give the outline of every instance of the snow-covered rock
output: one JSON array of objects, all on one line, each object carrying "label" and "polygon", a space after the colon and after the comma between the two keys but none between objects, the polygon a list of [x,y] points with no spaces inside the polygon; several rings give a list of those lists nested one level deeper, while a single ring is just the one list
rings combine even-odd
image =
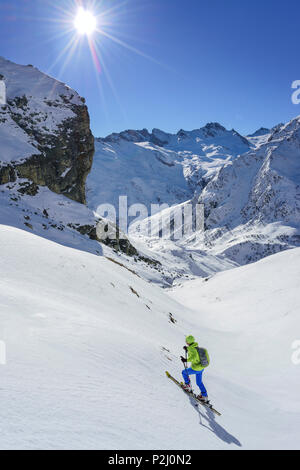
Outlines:
[{"label": "snow-covered rock", "polygon": [[0,106],[0,185],[14,181],[19,177],[28,179],[37,185],[46,186],[52,190],[80,202],[85,202],[85,181],[92,164],[94,149],[94,139],[91,132],[88,112],[83,99],[73,90],[64,84],[44,74],[32,66],[24,66],[15,64],[0,57],[0,79],[5,82],[7,104]]}]

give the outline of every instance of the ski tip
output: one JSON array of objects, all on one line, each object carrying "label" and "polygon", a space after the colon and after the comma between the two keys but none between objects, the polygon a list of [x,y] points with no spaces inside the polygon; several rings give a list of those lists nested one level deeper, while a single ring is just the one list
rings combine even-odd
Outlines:
[{"label": "ski tip", "polygon": [[165,372],[167,377],[169,378],[170,377],[170,373],[167,371]]}]

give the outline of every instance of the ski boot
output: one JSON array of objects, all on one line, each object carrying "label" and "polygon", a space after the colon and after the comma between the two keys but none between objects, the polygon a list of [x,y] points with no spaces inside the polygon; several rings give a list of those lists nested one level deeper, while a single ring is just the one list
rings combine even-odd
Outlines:
[{"label": "ski boot", "polygon": [[183,384],[182,386],[184,390],[190,393],[192,392],[192,388],[190,383],[188,384]]},{"label": "ski boot", "polygon": [[201,394],[196,397],[202,402],[208,404],[209,402],[208,396],[205,397]]}]

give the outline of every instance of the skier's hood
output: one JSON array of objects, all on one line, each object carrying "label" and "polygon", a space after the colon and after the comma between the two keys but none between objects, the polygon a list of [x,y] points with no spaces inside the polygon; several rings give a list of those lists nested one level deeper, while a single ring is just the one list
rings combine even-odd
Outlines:
[{"label": "skier's hood", "polygon": [[194,336],[190,335],[186,337],[186,342],[191,345],[191,344],[195,343],[195,339]]}]

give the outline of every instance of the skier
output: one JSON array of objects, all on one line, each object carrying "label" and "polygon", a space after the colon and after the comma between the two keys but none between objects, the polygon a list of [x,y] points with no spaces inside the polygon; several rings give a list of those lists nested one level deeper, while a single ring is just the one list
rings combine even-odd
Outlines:
[{"label": "skier", "polygon": [[[187,351],[188,355],[187,359],[181,356],[182,361],[185,366],[185,369],[181,372],[185,383],[183,387],[185,391],[192,392],[192,389],[189,376],[192,375],[196,375],[196,382],[199,388],[201,393],[198,397],[201,401],[208,403],[209,401],[207,391],[203,383],[202,378],[203,373],[205,366],[201,365],[200,355],[199,357],[198,343],[195,342],[195,338],[191,335],[186,337],[186,342],[187,346],[184,346],[185,351]],[[186,362],[191,362],[191,368],[186,368]],[[201,350],[206,352],[208,364],[209,360],[208,354],[206,350]]]}]

